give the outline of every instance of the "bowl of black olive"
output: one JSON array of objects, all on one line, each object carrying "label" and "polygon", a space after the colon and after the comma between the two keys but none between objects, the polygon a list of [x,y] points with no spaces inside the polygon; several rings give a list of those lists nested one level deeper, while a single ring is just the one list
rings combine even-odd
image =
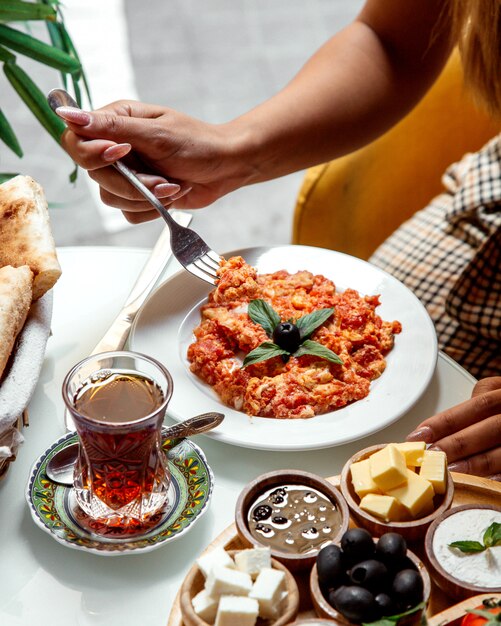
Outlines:
[{"label": "bowl of black olive", "polygon": [[385,533],[377,540],[366,530],[361,528],[351,528],[343,534],[340,541],[326,546],[319,552],[310,576],[310,593],[317,615],[347,624],[370,623],[390,616],[397,626],[411,626],[419,624],[430,596],[431,582],[427,570],[419,558],[407,548],[406,540],[399,534],[394,532]]},{"label": "bowl of black olive", "polygon": [[291,571],[310,569],[314,564],[321,547],[338,540],[347,529],[349,524],[349,513],[347,505],[341,493],[330,483],[321,477],[308,472],[292,469],[284,469],[262,474],[248,484],[241,493],[236,503],[235,520],[238,534],[245,545],[264,546],[270,547],[272,557],[284,564]]}]

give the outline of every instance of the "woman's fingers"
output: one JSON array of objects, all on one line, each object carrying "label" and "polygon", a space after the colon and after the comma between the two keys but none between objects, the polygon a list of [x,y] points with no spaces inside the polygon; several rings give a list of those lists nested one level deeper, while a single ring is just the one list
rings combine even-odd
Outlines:
[{"label": "woman's fingers", "polygon": [[497,389],[501,389],[501,376],[494,376],[481,379],[476,383],[472,392],[472,397],[474,397]]},{"label": "woman's fingers", "polygon": [[449,469],[456,472],[472,474],[480,476],[485,476],[495,480],[501,480],[501,446],[493,449],[480,453],[453,463],[449,465]]},{"label": "woman's fingers", "polygon": [[408,435],[407,440],[412,441],[417,441],[421,440],[429,443],[433,443],[447,436],[462,430],[469,426],[492,416],[500,415],[501,411],[501,387],[488,392],[476,395],[469,400],[461,404],[451,408],[423,421],[413,432]]}]

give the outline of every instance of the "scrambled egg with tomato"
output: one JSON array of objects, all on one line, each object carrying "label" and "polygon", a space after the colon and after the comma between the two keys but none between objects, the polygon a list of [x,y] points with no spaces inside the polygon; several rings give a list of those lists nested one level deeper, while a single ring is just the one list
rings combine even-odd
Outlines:
[{"label": "scrambled egg with tomato", "polygon": [[[260,275],[240,257],[234,257],[221,263],[217,286],[201,309],[202,321],[194,331],[195,339],[188,350],[191,371],[213,387],[225,404],[250,415],[274,418],[308,418],[343,407],[368,395],[371,381],[382,375],[386,365],[384,356],[393,348],[394,336],[402,331],[400,321],[384,322],[375,312],[380,296],[362,296],[353,289],[337,292],[334,283],[323,276],[304,271],[291,274],[283,270]],[[243,368],[242,362],[245,355],[269,339],[264,329],[252,321],[247,313],[248,302],[255,299],[264,299],[276,310],[282,321],[295,320],[318,309],[334,307],[334,314],[312,334],[311,339],[322,344],[340,356],[344,364],[337,364],[313,355],[293,356],[286,362],[279,356]]]}]

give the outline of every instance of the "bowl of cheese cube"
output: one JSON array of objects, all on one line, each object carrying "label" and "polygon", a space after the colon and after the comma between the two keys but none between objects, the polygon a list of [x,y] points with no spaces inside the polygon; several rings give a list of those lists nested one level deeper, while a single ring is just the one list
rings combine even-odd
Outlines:
[{"label": "bowl of cheese cube", "polygon": [[203,554],[189,571],[182,585],[180,595],[180,605],[183,617],[183,623],[188,626],[283,626],[293,621],[298,614],[299,606],[299,592],[295,579],[285,566],[273,559],[269,548],[256,548],[241,550],[226,550],[220,546]]},{"label": "bowl of cheese cube", "polygon": [[345,465],[342,472],[340,484],[342,493],[346,500],[352,516],[358,524],[377,537],[389,531],[397,531],[408,541],[415,541],[424,538],[427,529],[434,520],[451,507],[454,493],[454,484],[447,466],[446,454],[441,451],[427,450],[425,442],[403,442],[405,443],[386,444],[369,447],[355,454]]}]

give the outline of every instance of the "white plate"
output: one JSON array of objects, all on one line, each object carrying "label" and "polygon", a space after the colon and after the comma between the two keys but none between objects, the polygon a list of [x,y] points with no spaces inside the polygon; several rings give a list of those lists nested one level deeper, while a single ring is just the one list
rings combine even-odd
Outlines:
[{"label": "white plate", "polygon": [[387,368],[380,378],[371,383],[371,390],[367,397],[341,409],[308,419],[284,420],[248,416],[222,404],[213,390],[190,372],[186,354],[188,346],[193,340],[192,331],[200,320],[199,306],[204,302],[211,287],[185,271],[177,274],[158,288],[148,300],[136,319],[130,339],[130,348],[157,358],[167,366],[174,380],[174,391],[167,413],[177,421],[202,412],[219,411],[227,416],[221,426],[207,435],[224,442],[249,448],[275,450],[302,450],[322,448],[343,444],[366,436],[384,428],[406,413],[423,394],[434,372],[437,356],[437,342],[433,324],[422,304],[403,284],[385,272],[362,260],[338,252],[306,246],[282,246],[271,248],[262,247],[233,251],[223,256],[240,255],[261,274],[284,269],[291,273],[302,270],[323,275],[334,281],[338,290],[354,288],[364,295],[381,294],[381,303],[376,312],[386,321],[400,320],[403,332],[395,337],[395,346],[387,357]]}]

